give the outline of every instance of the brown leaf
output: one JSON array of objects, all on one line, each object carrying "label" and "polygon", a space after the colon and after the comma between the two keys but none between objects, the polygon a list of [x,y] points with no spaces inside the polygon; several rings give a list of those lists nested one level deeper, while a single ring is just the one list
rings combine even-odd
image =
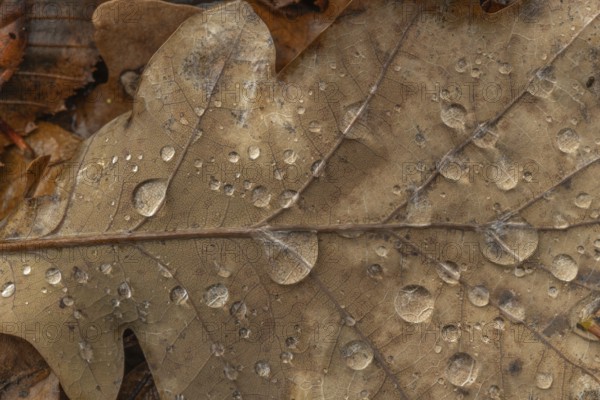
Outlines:
[{"label": "brown leaf", "polygon": [[22,61],[27,40],[27,33],[25,29],[25,2],[21,1],[14,4],[2,4],[3,10],[2,17],[0,21],[0,87],[10,79]]},{"label": "brown leaf", "polygon": [[600,396],[599,338],[577,327],[600,309],[598,262],[600,243],[598,116],[600,104],[596,82],[599,60],[600,3],[571,0],[530,0],[516,13],[508,8],[491,16],[470,0],[424,8],[422,2],[373,0],[343,15],[300,56],[278,73],[274,72],[275,48],[267,28],[245,2],[231,2],[188,18],[153,56],[142,73],[133,110],[114,119],[83,144],[72,164],[57,176],[54,193],[23,205],[0,226],[0,312],[7,327],[34,323],[55,334],[27,337],[55,371],[72,399],[116,399],[124,371],[123,333],[130,329],[138,338],[161,398],[444,399],[596,398]]}]

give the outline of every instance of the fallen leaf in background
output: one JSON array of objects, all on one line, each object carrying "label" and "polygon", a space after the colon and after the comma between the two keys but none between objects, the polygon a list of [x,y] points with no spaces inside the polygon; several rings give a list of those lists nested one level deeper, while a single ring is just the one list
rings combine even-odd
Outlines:
[{"label": "fallen leaf in background", "polygon": [[[0,91],[0,116],[17,131],[22,133],[29,122],[34,122],[39,115],[55,113],[64,109],[64,100],[75,93],[75,90],[91,82],[94,67],[98,60],[98,52],[93,42],[93,27],[91,19],[93,9],[104,0],[34,0],[28,2],[26,11],[28,39],[23,60],[18,69]],[[24,1],[5,0],[0,6],[10,9],[16,5],[21,5]]]}]

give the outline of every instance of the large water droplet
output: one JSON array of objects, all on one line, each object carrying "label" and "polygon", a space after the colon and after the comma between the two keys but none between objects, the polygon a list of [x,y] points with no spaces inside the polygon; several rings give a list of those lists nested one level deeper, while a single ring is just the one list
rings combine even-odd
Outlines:
[{"label": "large water droplet", "polygon": [[156,214],[156,213],[164,202],[167,190],[167,181],[163,179],[152,179],[140,183],[134,190],[132,200],[134,209],[140,214],[147,217],[150,217]]},{"label": "large water droplet", "polygon": [[168,162],[172,160],[175,154],[175,150],[173,146],[168,145],[163,147],[160,151],[160,155],[162,160],[166,162]]},{"label": "large water droplet", "polygon": [[237,163],[239,161],[240,157],[238,153],[234,151],[233,151],[228,154],[228,158],[229,162],[233,163]]},{"label": "large water droplet", "polygon": [[468,294],[468,298],[470,302],[474,305],[478,307],[483,307],[488,305],[490,296],[489,291],[485,286],[479,285],[473,287],[469,289]]},{"label": "large water droplet", "polygon": [[254,367],[255,373],[259,376],[263,378],[267,378],[269,377],[271,373],[271,369],[270,365],[267,361],[261,360],[257,362],[256,362]]},{"label": "large water droplet", "polygon": [[492,226],[480,236],[480,249],[486,259],[500,265],[515,265],[524,261],[528,258],[537,250],[539,239],[538,232],[522,219],[518,218],[514,218],[508,222],[501,224],[496,224]]},{"label": "large water droplet", "polygon": [[186,289],[180,286],[176,286],[171,290],[170,295],[170,300],[174,303],[178,305],[185,303],[187,301],[189,297],[188,293]]},{"label": "large water droplet", "polygon": [[567,282],[572,281],[577,276],[578,270],[578,265],[576,261],[570,256],[566,254],[559,254],[554,258],[550,267],[550,272],[558,279]]},{"label": "large water droplet", "polygon": [[289,208],[294,204],[295,204],[298,199],[298,194],[296,191],[292,190],[285,190],[280,194],[279,199],[279,204],[281,208]]},{"label": "large water droplet", "polygon": [[593,199],[593,198],[590,194],[586,193],[579,193],[576,197],[574,203],[578,208],[585,209],[589,209],[592,203]]},{"label": "large water droplet", "polygon": [[460,270],[457,264],[451,261],[444,261],[436,265],[436,271],[440,278],[445,282],[452,285],[455,285],[459,283],[461,274],[460,275]]},{"label": "large water droplet", "polygon": [[442,108],[440,115],[443,123],[449,127],[455,129],[463,129],[465,125],[466,121],[466,117],[467,113],[465,108],[462,105],[454,103]]},{"label": "large water droplet", "polygon": [[56,285],[60,283],[62,278],[62,275],[60,271],[56,268],[51,268],[46,270],[45,275],[45,279],[48,283],[52,285]]},{"label": "large water droplet", "polygon": [[506,75],[510,74],[510,73],[512,70],[512,66],[508,63],[500,63],[498,69],[501,74]]},{"label": "large water droplet", "polygon": [[287,285],[298,283],[308,275],[314,266],[318,256],[318,238],[316,234],[311,232],[266,232],[256,238],[264,244],[265,254],[270,267],[267,271],[271,279],[278,284]]},{"label": "large water droplet", "polygon": [[22,269],[22,274],[26,276],[30,275],[32,270],[31,266],[29,265],[24,265]]},{"label": "large water droplet", "polygon": [[341,349],[341,353],[348,367],[354,370],[363,370],[371,364],[374,356],[374,352],[368,344],[360,340],[354,340],[345,344]]},{"label": "large water droplet", "polygon": [[267,207],[271,199],[271,194],[269,194],[267,188],[263,186],[258,186],[253,189],[252,194],[252,202],[254,206],[261,208]]},{"label": "large water droplet", "polygon": [[248,151],[248,155],[251,160],[256,160],[260,155],[260,148],[257,146],[251,145],[253,146],[249,146]]},{"label": "large water droplet", "polygon": [[283,155],[283,159],[286,164],[293,164],[296,162],[297,156],[296,152],[295,151],[291,149],[288,149],[284,151]]},{"label": "large water droplet", "polygon": [[536,375],[536,386],[540,389],[548,389],[552,386],[553,380],[553,375],[549,373],[543,373],[541,372]]},{"label": "large water droplet", "polygon": [[470,355],[463,352],[459,352],[450,357],[446,369],[446,376],[449,382],[454,385],[459,387],[468,386],[475,382],[479,372],[479,368],[475,359]]},{"label": "large water droplet", "polygon": [[430,292],[422,286],[416,285],[407,285],[399,290],[394,302],[396,313],[404,320],[411,323],[420,323],[426,321],[433,314],[434,300]]},{"label": "large water droplet", "polygon": [[572,153],[576,152],[580,145],[580,138],[576,131],[570,128],[562,128],[558,133],[556,137],[556,142],[559,150],[565,153]]},{"label": "large water droplet", "polygon": [[224,284],[219,283],[210,286],[206,288],[203,298],[207,306],[214,308],[220,308],[224,306],[228,300],[229,296],[229,290]]},{"label": "large water droplet", "polygon": [[2,297],[7,298],[11,296],[15,293],[16,287],[14,283],[12,282],[6,282],[2,287],[0,294]]}]

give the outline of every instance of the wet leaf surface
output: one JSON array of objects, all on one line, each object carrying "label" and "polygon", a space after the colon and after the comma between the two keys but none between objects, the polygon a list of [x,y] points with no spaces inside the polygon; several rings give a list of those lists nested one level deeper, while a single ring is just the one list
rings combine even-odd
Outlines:
[{"label": "wet leaf surface", "polygon": [[[25,337],[43,355],[72,399],[116,399],[124,370],[123,332],[135,332],[161,398],[320,398],[385,399],[450,398],[481,399],[592,398],[600,395],[598,338],[576,326],[600,308],[596,266],[600,244],[598,195],[598,92],[594,78],[598,68],[598,3],[529,0],[491,15],[467,0],[427,9],[422,3],[374,1],[341,16],[303,55],[275,74],[275,48],[267,28],[246,3],[234,2],[188,18],[151,59],[141,75],[133,110],[110,122],[82,145],[72,164],[58,173],[53,193],[22,205],[0,228],[3,332]],[[32,337],[17,327],[22,323],[39,323],[41,333]]]}]

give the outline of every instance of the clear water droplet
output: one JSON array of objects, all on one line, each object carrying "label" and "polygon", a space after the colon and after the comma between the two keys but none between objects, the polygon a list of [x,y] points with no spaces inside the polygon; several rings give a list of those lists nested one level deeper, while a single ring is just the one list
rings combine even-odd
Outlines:
[{"label": "clear water droplet", "polygon": [[461,130],[465,127],[466,121],[467,112],[464,106],[454,103],[446,107],[442,108],[440,115],[443,123],[449,127],[453,129],[457,129]]},{"label": "clear water droplet", "polygon": [[224,194],[228,196],[233,196],[235,189],[233,185],[231,184],[225,184],[223,190],[224,188]]},{"label": "clear water droplet", "polygon": [[501,74],[506,75],[510,74],[512,70],[512,66],[508,63],[500,63],[499,67],[498,69]]},{"label": "clear water droplet", "polygon": [[229,291],[225,285],[219,283],[210,286],[206,288],[203,298],[206,305],[212,308],[220,308],[224,306],[228,300],[229,296]]},{"label": "clear water droplet", "polygon": [[309,132],[314,133],[320,133],[321,131],[321,126],[320,122],[316,121],[311,121],[308,126],[308,128]]},{"label": "clear water droplet", "polygon": [[461,335],[461,332],[459,327],[453,324],[448,324],[443,327],[441,332],[442,338],[443,340],[448,342],[453,343],[458,341]]},{"label": "clear water droplet", "polygon": [[69,307],[73,306],[74,302],[74,299],[70,296],[66,296],[61,299],[61,304],[65,307]]},{"label": "clear water droplet", "polygon": [[30,265],[24,265],[22,269],[22,274],[26,276],[30,275],[32,271],[32,269]]},{"label": "clear water droplet", "polygon": [[257,375],[263,378],[267,378],[269,377],[271,373],[271,369],[270,365],[267,361],[261,360],[257,362],[256,362],[254,366],[254,370]]},{"label": "clear water droplet", "polygon": [[81,341],[80,343],[79,341],[79,353],[80,357],[88,363],[92,361],[94,354],[93,355],[93,350],[91,344],[85,341]]},{"label": "clear water droplet", "polygon": [[475,359],[467,353],[459,352],[450,357],[446,369],[446,376],[449,382],[454,385],[459,387],[468,386],[474,383],[477,378],[479,371],[479,367]]},{"label": "clear water droplet", "polygon": [[455,285],[459,283],[461,275],[460,270],[457,264],[452,261],[446,261],[436,264],[436,271],[439,277],[445,282],[451,285]]},{"label": "clear water droplet", "polygon": [[569,282],[573,280],[577,275],[579,266],[575,260],[570,256],[566,254],[560,254],[555,256],[550,267],[550,272],[558,279],[562,281]]},{"label": "clear water droplet", "polygon": [[167,190],[167,181],[163,179],[150,179],[152,180],[147,180],[137,185],[133,192],[132,200],[134,209],[143,216],[150,217],[156,214],[162,205],[165,199]]},{"label": "clear water droplet", "polygon": [[316,160],[311,166],[311,172],[314,177],[320,177],[324,170],[325,164],[322,160]]},{"label": "clear water droplet", "polygon": [[412,323],[420,323],[429,319],[433,312],[434,302],[433,296],[431,294],[427,289],[419,285],[407,285],[399,290],[395,298],[394,303],[396,312],[404,321]]},{"label": "clear water droplet", "polygon": [[215,178],[216,177],[211,176],[209,183],[209,188],[214,191],[218,191],[220,189],[221,183],[220,181]]},{"label": "clear water droplet", "polygon": [[498,303],[499,307],[513,322],[520,323],[524,321],[525,317],[525,310],[517,298],[515,293],[511,290],[503,290],[500,295]]},{"label": "clear water droplet", "polygon": [[570,128],[562,128],[558,133],[556,137],[556,142],[558,147],[560,151],[567,154],[576,152],[580,145],[580,138],[577,132]]},{"label": "clear water droplet", "polygon": [[56,268],[50,268],[46,270],[45,275],[45,281],[52,285],[56,285],[60,283],[62,278],[62,273]]},{"label": "clear water droplet", "polygon": [[247,306],[245,302],[241,301],[235,301],[230,308],[230,315],[234,317],[238,320],[242,320],[246,318],[247,310]]},{"label": "clear water droplet", "polygon": [[489,290],[485,286],[479,285],[473,287],[469,289],[468,294],[468,298],[470,302],[474,305],[478,307],[483,307],[488,305],[490,296]]},{"label": "clear water droplet", "polygon": [[211,346],[211,352],[214,356],[218,357],[222,357],[224,355],[225,351],[225,347],[220,343],[213,343]]},{"label": "clear water droplet", "polygon": [[536,375],[536,386],[540,389],[544,389],[542,390],[548,389],[552,386],[553,380],[553,375],[549,373],[545,373],[541,372]]},{"label": "clear water droplet", "polygon": [[89,279],[89,274],[88,276],[87,272],[77,267],[73,267],[73,279],[79,284],[83,284],[87,283]]},{"label": "clear water droplet", "polygon": [[183,304],[187,301],[189,297],[188,293],[186,289],[180,286],[176,286],[171,290],[170,295],[170,300],[174,303],[178,305]]},{"label": "clear water droplet", "polygon": [[372,264],[367,267],[367,275],[371,278],[377,280],[381,280],[383,277],[383,269],[381,265],[379,264]]},{"label": "clear water droplet", "polygon": [[299,106],[297,109],[297,113],[300,115],[303,115],[304,114],[306,110],[305,107]]},{"label": "clear water droplet", "polygon": [[455,65],[455,70],[460,73],[462,73],[466,71],[468,65],[466,60],[465,58],[462,58],[458,59]]},{"label": "clear water droplet", "polygon": [[282,363],[287,364],[291,363],[293,359],[293,353],[292,353],[288,351],[284,351],[280,353],[280,358],[282,362]]},{"label": "clear water droplet", "polygon": [[112,271],[112,264],[106,263],[99,266],[99,268],[100,272],[106,275],[110,274]]},{"label": "clear water droplet", "polygon": [[256,160],[260,155],[261,151],[259,147],[257,146],[251,145],[253,146],[249,146],[248,151],[248,155],[251,160]]},{"label": "clear water droplet", "polygon": [[204,114],[205,110],[204,108],[200,107],[195,107],[194,110],[195,114],[200,117],[201,116]]},{"label": "clear water droplet", "polygon": [[2,287],[0,294],[2,297],[7,298],[11,296],[15,293],[16,289],[16,287],[15,283],[11,282],[6,282]]},{"label": "clear water droplet", "polygon": [[168,145],[161,148],[160,153],[161,159],[166,162],[168,162],[172,160],[175,154],[175,150],[173,146],[169,145]]},{"label": "clear water droplet", "polygon": [[285,190],[280,194],[279,199],[279,203],[280,207],[286,209],[286,208],[290,208],[293,204],[295,204],[298,199],[298,194],[296,191],[292,190]]},{"label": "clear water droplet", "polygon": [[132,291],[130,286],[128,282],[123,282],[118,286],[117,291],[117,293],[122,297],[127,299],[132,297]]},{"label": "clear water droplet", "polygon": [[259,208],[264,208],[268,206],[270,202],[271,198],[271,194],[269,194],[267,188],[263,186],[258,186],[252,190],[252,200],[253,205]]},{"label": "clear water droplet", "polygon": [[343,358],[350,369],[357,370],[362,370],[368,367],[372,362],[374,355],[372,348],[366,343],[360,340],[354,340],[347,343],[342,347],[341,352]]},{"label": "clear water droplet", "polygon": [[229,162],[233,163],[237,163],[239,161],[240,157],[238,153],[234,151],[233,151],[228,154],[228,158]]},{"label": "clear water droplet", "polygon": [[589,209],[592,203],[593,199],[593,198],[590,194],[586,193],[579,193],[576,197],[574,203],[578,208],[585,209]]},{"label": "clear water droplet", "polygon": [[494,225],[490,229],[480,236],[480,249],[486,259],[494,263],[501,265],[517,265],[529,258],[537,249],[539,241],[538,232],[521,218],[514,218],[507,223]]},{"label": "clear water droplet", "polygon": [[295,163],[297,158],[297,155],[295,151],[291,149],[288,149],[284,151],[283,156],[283,160],[286,164],[290,164],[290,165]]}]

